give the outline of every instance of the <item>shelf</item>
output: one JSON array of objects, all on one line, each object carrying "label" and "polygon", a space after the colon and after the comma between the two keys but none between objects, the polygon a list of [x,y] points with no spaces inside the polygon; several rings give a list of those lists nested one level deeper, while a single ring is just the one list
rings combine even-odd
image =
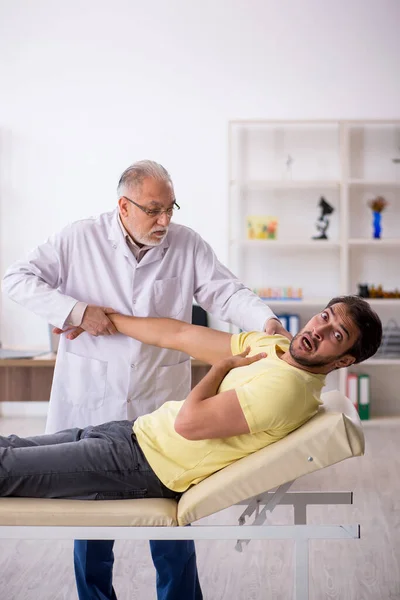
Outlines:
[{"label": "shelf", "polygon": [[400,181],[382,181],[351,179],[348,182],[348,184],[353,186],[378,187],[400,187]]},{"label": "shelf", "polygon": [[[302,290],[303,299],[262,299],[278,315],[299,313],[302,327],[309,317],[323,310],[332,297],[356,293],[361,282],[380,284],[386,289],[400,288],[398,273],[400,252],[400,232],[398,228],[400,209],[400,164],[394,164],[392,159],[400,156],[400,120],[277,121],[260,119],[252,120],[240,119],[229,124],[229,173],[228,177],[229,199],[229,253],[231,270],[243,281],[260,292],[276,294],[289,282]],[[384,408],[400,415],[400,403],[393,407],[400,381],[400,357],[391,358],[381,355],[360,364],[359,374],[363,366],[375,375],[373,385],[379,385],[385,398]],[[377,312],[385,325],[389,318],[400,320],[400,298],[365,298]],[[380,194],[388,200],[390,210],[385,211],[382,218],[383,239],[373,239],[373,216],[367,202]],[[254,218],[254,235],[262,236],[262,216],[277,219],[276,239],[247,238],[246,218],[251,215],[259,216],[259,224]],[[346,393],[346,379],[343,372],[338,376],[341,392]],[[313,240],[324,229],[329,240]],[[328,205],[321,203],[322,196]]]},{"label": "shelf", "polygon": [[396,308],[400,307],[400,299],[392,298],[364,298],[374,307],[396,307]]},{"label": "shelf", "polygon": [[54,357],[40,358],[13,359],[0,359],[0,368],[16,367],[21,368],[21,367],[28,368],[38,368],[55,367],[55,355]]},{"label": "shelf", "polygon": [[[230,123],[236,125],[268,125],[274,127],[282,125],[292,125],[299,126],[297,125],[326,126],[337,126],[339,122],[335,119],[305,119],[300,121],[297,119],[276,119],[254,118],[238,118],[230,120]],[[363,125],[366,121],[361,119],[359,120],[343,121],[350,125],[355,126]],[[385,121],[377,120],[375,121],[368,121],[368,123],[387,123],[391,124],[393,120]]]},{"label": "shelf", "polygon": [[368,366],[399,366],[400,364],[400,357],[391,359],[392,358],[385,358],[381,357],[383,358],[372,358],[365,361],[359,365],[352,365],[352,368],[358,366],[362,367],[363,365]]},{"label": "shelf", "polygon": [[350,119],[342,121],[350,128],[358,128],[362,127],[367,128],[377,126],[385,127],[386,126],[400,125],[400,120],[396,119],[367,119],[369,120],[361,119]]},{"label": "shelf", "polygon": [[[311,307],[324,308],[330,300],[332,298],[322,298],[284,299],[274,299],[262,298],[269,306],[274,307],[274,306],[281,307],[287,306],[288,307]],[[363,298],[367,301],[374,307],[378,308],[383,306],[391,308],[396,307],[396,308],[400,307],[400,299],[381,299]]]},{"label": "shelf", "polygon": [[[311,240],[295,239],[291,240],[265,239],[244,240],[232,239],[229,244],[233,246],[250,247],[281,247],[304,248],[332,249],[341,247],[341,242],[330,240]],[[367,238],[352,238],[348,240],[348,245],[354,247],[383,247],[388,248],[400,246],[400,238],[383,238],[379,239]]]},{"label": "shelf", "polygon": [[265,239],[267,240],[231,240],[229,244],[244,247],[281,248],[283,247],[290,248],[319,249],[317,250],[326,249],[337,249],[340,247],[340,243],[329,240],[283,240]]},{"label": "shelf", "polygon": [[294,299],[275,299],[261,298],[268,306],[273,307],[277,307],[284,308],[282,307],[299,308],[309,308],[314,307],[318,308],[322,310],[326,306],[330,299],[326,298],[322,298],[320,299],[316,298]]},{"label": "shelf", "polygon": [[391,247],[395,247],[400,246],[400,238],[382,238],[378,239],[368,238],[351,238],[348,242],[349,246],[354,246],[352,247],[361,246]]},{"label": "shelf", "polygon": [[231,185],[237,185],[243,189],[254,190],[264,190],[275,189],[279,190],[308,189],[316,189],[339,188],[339,181],[332,181],[316,180],[312,181],[290,180],[281,180],[273,181],[263,180],[245,181],[241,182],[236,180],[231,181]]},{"label": "shelf", "polygon": [[[362,420],[362,424],[363,428],[365,427],[377,425],[379,427],[383,425],[387,426],[388,425],[392,425],[398,427],[400,423],[400,416],[373,416],[366,420]],[[397,402],[397,400],[393,398],[393,402]]]},{"label": "shelf", "polygon": [[[48,353],[48,354],[38,357],[26,359],[0,359],[0,368],[18,367],[29,368],[39,368],[50,367],[54,368],[56,360],[56,354],[52,353]],[[198,359],[191,358],[191,363],[192,367],[198,367],[209,366],[208,364]]]}]

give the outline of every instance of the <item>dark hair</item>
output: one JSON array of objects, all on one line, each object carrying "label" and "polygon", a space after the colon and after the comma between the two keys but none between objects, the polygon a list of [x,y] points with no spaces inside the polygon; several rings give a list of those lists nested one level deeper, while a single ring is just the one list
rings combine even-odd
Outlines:
[{"label": "dark hair", "polygon": [[361,333],[354,345],[345,353],[355,357],[355,363],[359,363],[369,358],[375,354],[381,344],[382,338],[382,324],[379,317],[367,301],[360,297],[354,295],[344,296],[332,298],[325,308],[328,308],[335,304],[341,303],[346,304],[347,312],[350,317]]}]

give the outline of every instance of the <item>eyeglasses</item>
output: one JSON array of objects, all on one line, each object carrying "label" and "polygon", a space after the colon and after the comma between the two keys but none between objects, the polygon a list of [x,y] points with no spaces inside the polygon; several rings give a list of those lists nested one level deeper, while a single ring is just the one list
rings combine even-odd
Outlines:
[{"label": "eyeglasses", "polygon": [[145,213],[148,217],[152,218],[156,218],[160,217],[164,213],[170,218],[171,218],[175,209],[180,211],[180,206],[174,201],[173,207],[164,210],[160,209],[149,209],[140,205],[129,198],[125,196],[122,197],[127,200],[133,204]]}]

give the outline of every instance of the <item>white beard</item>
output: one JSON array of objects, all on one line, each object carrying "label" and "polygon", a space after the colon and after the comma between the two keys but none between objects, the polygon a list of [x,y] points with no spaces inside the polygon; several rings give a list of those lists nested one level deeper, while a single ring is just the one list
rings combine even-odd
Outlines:
[{"label": "white beard", "polygon": [[[163,237],[156,239],[151,236],[151,232],[144,234],[139,233],[141,232],[133,232],[133,239],[137,242],[146,246],[156,247],[163,242],[168,232],[168,228],[167,228]],[[157,229],[153,231],[161,231],[161,229]]]}]

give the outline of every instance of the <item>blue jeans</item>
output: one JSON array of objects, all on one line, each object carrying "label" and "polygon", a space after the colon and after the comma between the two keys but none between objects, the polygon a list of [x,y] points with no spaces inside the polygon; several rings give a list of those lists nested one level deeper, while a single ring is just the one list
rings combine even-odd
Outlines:
[{"label": "blue jeans", "polygon": [[0,436],[0,496],[52,498],[73,498],[87,500],[109,500],[143,498],[176,498],[177,494],[164,486],[151,468],[132,431],[133,421],[115,421],[92,427],[68,429],[53,434],[23,438],[13,435],[6,437]]},{"label": "blue jeans", "polygon": [[[7,437],[0,436],[0,496],[95,499],[100,500],[152,497],[157,498],[176,498],[177,494],[164,486],[152,470],[138,444],[130,421],[119,421],[81,429],[68,429],[54,434],[22,438],[14,435]],[[202,596],[198,580],[194,545],[193,541],[160,541],[151,542],[152,557],[157,571],[157,592],[159,600],[201,600]],[[112,585],[113,553],[113,541],[75,541],[75,569],[79,596],[80,600],[117,600]]]},{"label": "blue jeans", "polygon": [[[194,542],[190,540],[186,541],[170,540],[150,541],[150,547],[154,564],[157,572],[157,600],[202,600],[202,594],[198,577]],[[74,550],[74,557],[75,571],[79,600],[116,600],[116,595],[112,585],[113,557],[113,540],[94,540],[86,541],[76,540]]]}]

